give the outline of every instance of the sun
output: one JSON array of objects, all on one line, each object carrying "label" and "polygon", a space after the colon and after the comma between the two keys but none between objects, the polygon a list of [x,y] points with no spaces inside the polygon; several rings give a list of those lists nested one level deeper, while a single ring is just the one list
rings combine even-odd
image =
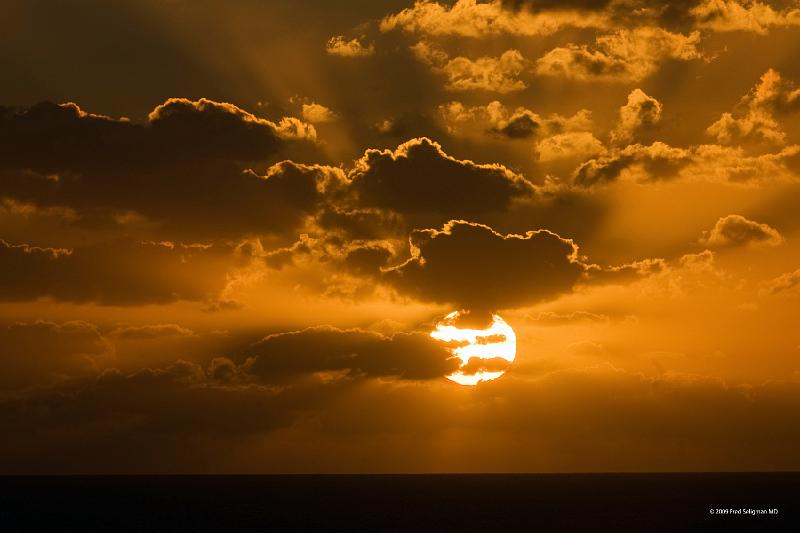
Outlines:
[{"label": "sun", "polygon": [[466,311],[454,311],[438,322],[430,335],[434,339],[448,343],[448,350],[462,361],[458,370],[445,377],[462,385],[475,385],[480,382],[493,380],[501,377],[516,357],[516,337],[512,328],[498,315],[492,315],[492,324],[484,329],[459,328],[455,325],[457,320]]}]

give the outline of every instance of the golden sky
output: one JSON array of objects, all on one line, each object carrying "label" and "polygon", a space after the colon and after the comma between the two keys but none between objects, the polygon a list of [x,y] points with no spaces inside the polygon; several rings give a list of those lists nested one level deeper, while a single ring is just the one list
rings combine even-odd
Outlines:
[{"label": "golden sky", "polygon": [[[506,472],[792,470],[800,469],[800,326],[800,3],[796,0],[544,0],[372,1],[6,0],[0,31],[0,283],[0,472]],[[468,376],[503,375],[470,387],[445,378],[457,371]],[[435,327],[454,324],[468,333],[437,339],[430,335]],[[453,356],[463,348],[494,351],[484,359]]]}]

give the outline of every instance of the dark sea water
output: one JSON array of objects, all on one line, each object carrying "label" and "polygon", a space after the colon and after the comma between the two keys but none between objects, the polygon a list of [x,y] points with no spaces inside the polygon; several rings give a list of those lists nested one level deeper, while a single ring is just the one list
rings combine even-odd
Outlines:
[{"label": "dark sea water", "polygon": [[[527,531],[531,532],[570,531],[680,532],[685,531],[800,531],[800,474],[740,474],[431,475],[253,476],[64,476],[0,477],[0,532],[103,531],[107,532],[288,531],[437,531]],[[776,510],[778,514],[749,514],[749,510]]]}]

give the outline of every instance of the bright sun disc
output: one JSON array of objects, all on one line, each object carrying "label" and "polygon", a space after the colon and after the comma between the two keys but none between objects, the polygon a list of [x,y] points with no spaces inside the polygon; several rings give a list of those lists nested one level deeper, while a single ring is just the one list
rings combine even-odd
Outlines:
[{"label": "bright sun disc", "polygon": [[510,364],[514,361],[516,352],[516,337],[512,328],[498,315],[493,315],[491,325],[485,329],[476,329],[460,328],[455,325],[457,319],[464,311],[454,311],[441,320],[430,334],[433,339],[453,344],[448,349],[453,355],[461,360],[460,369],[445,377],[462,385],[475,385],[479,382],[493,380],[503,375]]}]

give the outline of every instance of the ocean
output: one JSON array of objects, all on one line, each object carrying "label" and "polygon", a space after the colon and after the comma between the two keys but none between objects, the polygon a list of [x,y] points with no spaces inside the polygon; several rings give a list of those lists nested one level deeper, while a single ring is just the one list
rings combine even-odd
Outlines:
[{"label": "ocean", "polygon": [[15,476],[0,478],[0,530],[4,532],[197,532],[342,531],[431,532],[498,531],[554,532],[611,531],[637,532],[730,531],[800,531],[800,473],[688,473],[682,474],[368,475]]}]

